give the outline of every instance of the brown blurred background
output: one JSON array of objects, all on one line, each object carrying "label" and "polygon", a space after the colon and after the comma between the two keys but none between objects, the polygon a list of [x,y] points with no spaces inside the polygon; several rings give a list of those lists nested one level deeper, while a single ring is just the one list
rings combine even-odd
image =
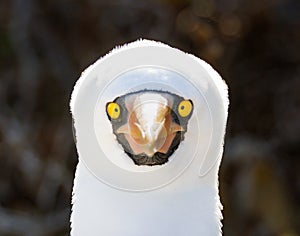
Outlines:
[{"label": "brown blurred background", "polygon": [[224,205],[224,234],[230,236],[248,235],[267,236],[296,236],[300,234],[300,91],[300,0],[294,0],[120,0],[109,1],[101,0],[62,0],[58,1],[42,0],[0,0],[0,235],[10,236],[17,235],[43,236],[68,235],[71,191],[77,156],[72,136],[71,118],[69,111],[69,100],[73,85],[84,69],[115,46],[141,38],[155,39],[194,54],[208,61],[219,71],[229,85],[231,100],[225,152],[220,172],[220,182],[221,198]]}]

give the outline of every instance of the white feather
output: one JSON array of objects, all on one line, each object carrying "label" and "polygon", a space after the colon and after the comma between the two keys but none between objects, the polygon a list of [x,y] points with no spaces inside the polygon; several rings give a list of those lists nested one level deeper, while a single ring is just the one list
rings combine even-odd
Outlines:
[{"label": "white feather", "polygon": [[[140,40],[122,47],[118,47],[89,67],[82,75],[75,85],[70,104],[76,132],[77,146],[79,161],[76,171],[73,191],[71,225],[71,236],[78,236],[87,235],[91,236],[102,235],[109,236],[120,235],[124,236],[157,235],[189,236],[200,235],[210,236],[221,235],[221,205],[218,192],[218,172],[223,150],[223,142],[227,117],[228,99],[227,86],[215,70],[205,62],[194,56],[187,54],[163,44],[147,40]],[[118,144],[113,134],[105,113],[105,104],[118,96],[146,88],[151,89],[166,90],[191,99],[194,104],[194,113],[189,123],[185,139],[171,158],[169,162],[162,166],[142,167],[135,166]]]}]

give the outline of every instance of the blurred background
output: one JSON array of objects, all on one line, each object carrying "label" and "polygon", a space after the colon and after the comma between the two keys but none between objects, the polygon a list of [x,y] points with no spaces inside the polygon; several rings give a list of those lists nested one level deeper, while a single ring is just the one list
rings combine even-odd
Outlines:
[{"label": "blurred background", "polygon": [[231,236],[245,235],[272,236],[300,236],[300,228],[300,72],[300,0],[134,0],[62,0],[58,1],[44,0],[0,0],[0,235],[10,236],[23,235],[43,236],[68,235],[71,193],[77,157],[72,135],[72,122],[69,110],[69,99],[74,84],[83,70],[114,47],[140,38],[155,39],[196,55],[209,62],[223,76],[230,88],[230,108],[224,156],[220,172],[220,185],[221,197],[224,207],[223,234]]}]

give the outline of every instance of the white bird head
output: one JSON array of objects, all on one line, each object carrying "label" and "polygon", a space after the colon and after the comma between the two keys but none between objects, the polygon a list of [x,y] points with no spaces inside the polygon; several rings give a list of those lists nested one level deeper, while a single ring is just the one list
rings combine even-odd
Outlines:
[{"label": "white bird head", "polygon": [[222,156],[228,104],[227,86],[215,70],[205,62],[191,55],[157,42],[142,40],[114,50],[91,66],[84,72],[74,88],[71,101],[71,110],[74,121],[79,159],[73,190],[73,210],[71,218],[72,236],[117,235],[129,236],[172,235],[176,236],[189,235],[221,235],[221,206],[218,193],[218,171]]}]

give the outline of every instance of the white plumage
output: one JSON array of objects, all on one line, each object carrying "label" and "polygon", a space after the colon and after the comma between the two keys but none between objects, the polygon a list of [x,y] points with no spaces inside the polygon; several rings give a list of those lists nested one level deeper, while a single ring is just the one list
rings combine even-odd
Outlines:
[{"label": "white plumage", "polygon": [[[145,40],[141,40],[122,47],[115,49],[92,65],[85,71],[75,85],[71,101],[71,110],[74,121],[79,159],[74,182],[72,205],[71,228],[71,236],[96,235],[113,236],[117,235],[128,236],[160,236],[171,235],[176,236],[213,235],[221,235],[221,205],[218,192],[218,172],[223,150],[223,142],[227,117],[228,99],[227,86],[215,70],[205,62],[191,55],[157,42]],[[139,91],[144,89],[168,91],[193,100],[194,112],[188,124],[188,129],[182,142],[166,164],[153,166],[136,166],[125,153],[113,134],[110,123],[106,116],[105,109],[105,104],[117,97],[130,92]]]}]

